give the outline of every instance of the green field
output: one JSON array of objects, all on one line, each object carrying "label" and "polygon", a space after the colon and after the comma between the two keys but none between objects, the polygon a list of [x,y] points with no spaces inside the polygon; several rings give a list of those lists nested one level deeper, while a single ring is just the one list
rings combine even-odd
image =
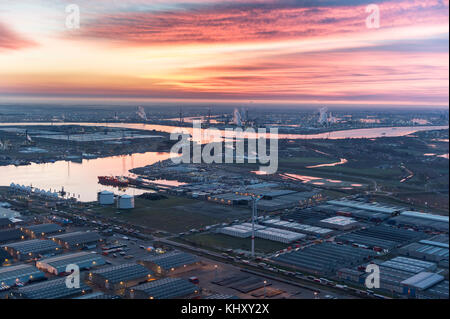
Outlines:
[{"label": "green field", "polygon": [[250,214],[248,210],[234,209],[227,206],[218,205],[201,201],[179,197],[169,196],[168,199],[156,200],[155,201],[137,198],[135,200],[135,208],[130,210],[119,210],[113,206],[92,208],[93,212],[108,217],[114,217],[127,222],[148,227],[155,230],[159,230],[176,233],[187,231],[194,228],[197,229],[210,225],[228,221],[238,218],[247,218]]},{"label": "green field", "polygon": [[[251,251],[251,242],[250,238],[239,238],[226,235],[222,234],[210,233],[203,233],[201,234],[195,234],[182,237],[182,241],[188,242],[192,245],[200,247],[208,248],[213,250],[228,249],[239,249],[247,251]],[[264,254],[271,253],[286,248],[288,245],[276,242],[258,238],[255,238],[255,252]]]}]

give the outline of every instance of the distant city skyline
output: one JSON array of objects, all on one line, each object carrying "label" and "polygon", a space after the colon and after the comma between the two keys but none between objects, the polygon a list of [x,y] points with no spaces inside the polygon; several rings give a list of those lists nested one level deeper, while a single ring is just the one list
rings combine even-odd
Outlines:
[{"label": "distant city skyline", "polygon": [[[146,99],[175,101],[234,101],[268,103],[408,105],[441,107],[448,106],[449,39],[448,0],[392,0],[380,1],[352,0],[348,1],[328,0],[319,1],[299,0],[264,1],[172,0],[159,1],[129,0],[116,1],[2,0],[0,4],[0,100],[8,102],[27,100],[39,102],[57,100]],[[81,22],[79,30],[66,29],[66,7],[70,2],[79,6]],[[367,4],[377,4],[380,11],[380,28],[366,28]]]}]

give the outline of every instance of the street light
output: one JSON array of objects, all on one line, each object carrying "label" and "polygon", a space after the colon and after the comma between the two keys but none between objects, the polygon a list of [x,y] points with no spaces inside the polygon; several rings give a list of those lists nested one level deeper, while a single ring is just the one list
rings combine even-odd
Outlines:
[{"label": "street light", "polygon": [[214,281],[217,281],[217,275],[218,265],[216,265],[218,264],[214,265],[215,270]]},{"label": "street light", "polygon": [[264,283],[264,299],[266,299],[266,286],[267,282],[265,279],[263,283]]}]

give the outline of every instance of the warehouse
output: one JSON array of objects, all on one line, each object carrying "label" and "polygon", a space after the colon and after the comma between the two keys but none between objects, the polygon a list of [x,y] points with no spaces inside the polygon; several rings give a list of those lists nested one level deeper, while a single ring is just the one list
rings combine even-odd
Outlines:
[{"label": "warehouse", "polygon": [[257,207],[259,211],[269,212],[292,207],[299,206],[313,202],[311,201],[320,197],[320,193],[314,192],[299,192],[291,190],[267,189],[258,189],[256,190],[232,193],[228,193],[217,195],[208,196],[208,200],[217,203],[229,205],[251,205],[252,201],[252,196],[257,196],[262,198],[258,203]]},{"label": "warehouse", "polygon": [[448,233],[449,229],[449,216],[443,216],[423,213],[410,211],[406,211],[397,216],[393,217],[388,220],[387,223],[403,227],[409,227],[420,230],[429,230],[434,231],[434,230],[446,232]]},{"label": "warehouse", "polygon": [[448,280],[444,280],[425,290],[420,290],[420,289],[415,291],[416,297],[418,299],[449,299],[449,282]]},{"label": "warehouse", "polygon": [[410,258],[400,257],[397,257],[383,262],[381,261],[375,261],[375,263],[379,265],[380,271],[380,288],[386,291],[402,295],[405,291],[404,286],[402,282],[422,272],[429,272],[433,271],[437,268],[435,263]]},{"label": "warehouse", "polygon": [[149,270],[143,266],[138,264],[121,264],[93,271],[88,274],[88,280],[93,283],[100,287],[112,290],[118,290],[137,285],[144,282],[154,280],[153,273]]},{"label": "warehouse", "polygon": [[401,229],[384,225],[380,225],[363,229],[362,229],[336,237],[336,240],[347,243],[363,245],[372,248],[379,248],[389,250],[414,241],[427,237],[425,233]]},{"label": "warehouse", "polygon": [[251,202],[251,198],[250,196],[246,196],[240,195],[233,193],[227,193],[223,194],[211,196],[208,196],[208,201],[210,201],[222,204],[231,205],[238,206],[236,205],[241,205],[248,206]]},{"label": "warehouse", "polygon": [[[252,232],[252,224],[250,223],[242,223],[244,224],[240,224],[226,227],[219,229],[219,232],[223,234],[229,235],[235,237],[243,238],[247,238],[251,236]],[[258,230],[263,229],[266,227],[256,224],[254,226],[255,231]]]},{"label": "warehouse", "polygon": [[191,270],[196,268],[199,264],[199,260],[197,256],[187,253],[179,251],[173,251],[162,254],[147,257],[139,261],[139,263],[150,269],[155,273],[161,275],[171,275]]},{"label": "warehouse", "polygon": [[199,294],[199,288],[195,285],[184,279],[180,278],[164,278],[127,289],[127,297],[131,299],[177,299],[188,298],[194,295]]},{"label": "warehouse", "polygon": [[328,214],[333,215],[337,215],[351,217],[361,220],[375,222],[381,222],[387,219],[391,216],[390,214],[369,210],[353,208],[327,204],[314,207],[316,211],[326,212]]},{"label": "warehouse", "polygon": [[278,219],[268,219],[270,220],[265,220],[260,223],[270,227],[283,229],[295,232],[298,232],[319,237],[323,237],[331,235],[334,231],[330,229],[324,228],[292,222],[290,222]]},{"label": "warehouse", "polygon": [[370,211],[376,213],[380,213],[388,215],[393,215],[403,210],[402,208],[398,207],[390,206],[386,205],[382,205],[378,203],[367,203],[356,201],[349,200],[345,199],[338,200],[331,200],[326,203],[333,206],[337,206],[340,211],[344,211],[348,208],[351,208],[361,210]]},{"label": "warehouse", "polygon": [[19,265],[0,268],[0,286],[8,286],[10,287],[18,283],[25,284],[32,281],[36,281],[45,279],[44,273],[40,271],[35,267],[30,265],[24,265],[23,264]]},{"label": "warehouse", "polygon": [[234,226],[228,226],[230,227],[226,227],[219,229],[219,232],[223,234],[235,237],[243,238],[247,238],[250,237],[252,232],[251,228],[245,228]]},{"label": "warehouse", "polygon": [[67,265],[75,264],[82,270],[88,269],[100,266],[105,264],[105,260],[99,255],[95,253],[89,252],[81,252],[77,253],[67,254],[59,256],[43,259],[36,262],[36,267],[42,270],[52,274],[56,275],[65,274]]},{"label": "warehouse", "polygon": [[269,228],[260,229],[255,232],[255,236],[259,238],[268,240],[275,241],[288,244],[305,238],[306,236],[307,235],[303,234],[282,229],[275,228],[271,228],[267,227]]},{"label": "warehouse", "polygon": [[8,218],[1,218],[0,216],[0,230],[6,229],[14,227],[14,223]]},{"label": "warehouse", "polygon": [[[306,237],[306,235],[301,233],[279,228],[273,228],[267,227],[257,224],[254,225],[255,231],[255,236],[259,238],[286,243],[290,243],[295,241],[300,240]],[[226,227],[220,229],[219,232],[228,235],[241,238],[247,238],[251,236],[252,232],[252,223],[243,223],[243,224]]]},{"label": "warehouse", "polygon": [[[401,284],[403,287],[404,294],[410,297],[416,297],[416,293],[419,291],[424,291],[439,283],[444,281],[444,277],[438,274],[429,272],[421,272],[401,282]],[[448,299],[448,294],[447,297]]]},{"label": "warehouse", "polygon": [[342,268],[337,271],[337,278],[342,281],[356,283],[360,284],[364,284],[366,275],[366,273],[362,271],[356,269],[350,268]]},{"label": "warehouse", "polygon": [[53,241],[49,240],[33,239],[35,240],[30,240],[21,242],[17,242],[9,244],[2,246],[3,249],[7,251],[10,255],[19,260],[24,260],[46,256],[50,256],[56,254],[61,253],[62,251],[61,247]]},{"label": "warehouse", "polygon": [[353,229],[361,225],[358,222],[352,218],[344,216],[336,216],[328,218],[319,221],[319,225],[329,228],[343,231]]},{"label": "warehouse", "polygon": [[326,213],[316,210],[315,209],[317,206],[313,208],[308,208],[299,210],[285,214],[281,217],[282,220],[291,221],[289,222],[294,222],[294,221],[299,223],[304,224],[316,225],[319,221],[328,217],[330,216]]},{"label": "warehouse", "polygon": [[0,230],[0,244],[4,244],[12,241],[16,241],[24,239],[24,235],[20,229],[6,229],[4,230]]},{"label": "warehouse", "polygon": [[67,249],[92,249],[96,247],[98,243],[101,239],[100,235],[96,232],[90,232],[78,231],[80,232],[67,233],[59,235],[53,236],[49,239],[51,239],[63,247]]},{"label": "warehouse", "polygon": [[80,282],[80,288],[68,288],[66,284],[66,278],[58,278],[60,279],[51,280],[19,288],[13,290],[8,294],[8,298],[15,299],[64,299],[89,293],[93,290],[88,286],[82,282]]},{"label": "warehouse", "polygon": [[56,224],[50,223],[47,224],[42,224],[22,227],[21,230],[26,234],[32,238],[40,238],[45,237],[45,236],[64,232],[64,228]]},{"label": "warehouse", "polygon": [[[447,243],[439,240],[438,236],[425,240],[421,240],[418,242],[412,243],[403,247],[399,248],[399,253],[403,255],[412,257],[424,260],[427,260],[435,262],[439,262],[443,260],[448,260],[449,256],[449,251],[448,236],[444,236],[447,238]],[[439,236],[440,238],[445,237],[443,236]]]},{"label": "warehouse", "polygon": [[357,248],[349,246],[338,245],[330,243],[322,243],[310,246],[306,248],[285,253],[272,258],[273,261],[290,266],[291,267],[297,268],[309,273],[320,274],[325,274],[334,273],[339,269],[343,267],[348,267],[358,265],[367,260],[371,259],[375,255],[372,251],[365,249]]},{"label": "warehouse", "polygon": [[[303,206],[311,203],[322,195],[316,192],[296,192],[280,190],[276,192],[272,191],[262,194],[263,199],[258,202],[258,210],[265,212],[270,212],[278,210],[290,208],[298,206]],[[283,195],[278,195],[284,192],[286,193]]]}]

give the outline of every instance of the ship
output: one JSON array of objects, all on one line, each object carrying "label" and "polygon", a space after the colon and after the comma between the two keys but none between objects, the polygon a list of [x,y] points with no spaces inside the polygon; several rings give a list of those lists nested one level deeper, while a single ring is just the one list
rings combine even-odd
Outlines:
[{"label": "ship", "polygon": [[129,183],[127,179],[123,178],[116,177],[110,176],[98,176],[99,183],[103,185],[108,185],[118,187],[127,187]]}]

